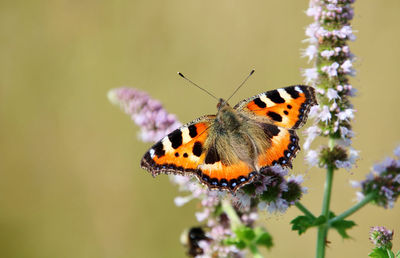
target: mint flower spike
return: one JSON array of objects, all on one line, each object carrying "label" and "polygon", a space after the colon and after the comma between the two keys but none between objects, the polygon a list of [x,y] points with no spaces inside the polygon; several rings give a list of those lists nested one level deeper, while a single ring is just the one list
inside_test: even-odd
[{"label": "mint flower spike", "polygon": [[121,107],[123,111],[131,117],[131,118],[140,128],[139,138],[145,142],[153,142],[157,141],[170,132],[177,128],[181,125],[175,115],[169,113],[164,109],[159,101],[151,98],[147,93],[133,88],[122,87],[120,88],[110,90],[107,95],[111,103]]},{"label": "mint flower spike", "polygon": [[355,59],[354,55],[351,53],[347,42],[356,40],[350,22],[353,17],[354,13],[351,5],[355,0],[311,0],[306,14],[314,19],[314,22],[309,25],[306,30],[307,39],[305,40],[309,45],[304,52],[303,56],[314,61],[314,67],[303,70],[303,75],[307,84],[312,84],[316,89],[319,106],[315,106],[310,112],[310,117],[314,119],[314,125],[308,128],[305,133],[307,137],[304,145],[304,149],[311,153],[307,155],[307,160],[311,166],[321,164],[314,159],[318,156],[315,152],[320,152],[322,148],[310,149],[313,141],[317,136],[327,137],[335,142],[331,145],[340,145],[347,148],[347,159],[334,161],[331,165],[337,168],[343,168],[350,169],[358,158],[358,151],[348,148],[351,144],[351,139],[354,135],[350,123],[354,116],[355,111],[350,101],[350,97],[355,96],[355,90],[349,82],[349,76],[354,76],[355,72],[353,68],[353,63]]},{"label": "mint flower spike", "polygon": [[392,244],[393,234],[394,234],[393,230],[389,230],[386,228],[382,226],[375,226],[370,228],[370,234],[369,238],[372,243],[378,248],[390,249],[392,248]]},{"label": "mint flower spike", "polygon": [[357,197],[361,200],[365,196],[372,193],[375,195],[373,202],[377,205],[386,208],[393,208],[394,204],[398,198],[400,194],[400,146],[394,150],[395,158],[391,158],[387,157],[383,162],[375,164],[373,167],[371,172],[367,175],[365,180],[359,182],[355,181],[352,182],[353,187],[360,187],[362,191],[357,193]]},{"label": "mint flower spike", "polygon": [[307,188],[302,186],[303,180],[303,176],[301,175],[294,176],[294,175],[287,177],[289,171],[279,166],[262,168],[256,179],[250,184],[245,186],[237,191],[233,198],[233,204],[241,211],[247,211],[256,206],[259,211],[265,211],[271,213],[282,213],[286,212],[288,208],[300,200],[303,194],[307,192]]}]

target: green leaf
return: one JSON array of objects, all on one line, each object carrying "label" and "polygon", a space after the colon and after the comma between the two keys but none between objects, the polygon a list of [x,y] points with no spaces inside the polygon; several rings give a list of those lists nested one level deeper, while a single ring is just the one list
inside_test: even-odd
[{"label": "green leaf", "polygon": [[294,231],[298,231],[299,236],[300,235],[304,233],[308,228],[312,227],[314,221],[315,221],[312,217],[306,216],[298,216],[290,222],[292,225],[292,230]]},{"label": "green leaf", "polygon": [[264,246],[268,249],[272,247],[273,245],[272,237],[269,233],[265,232],[259,236],[256,240],[256,244],[259,245]]},{"label": "green leaf", "polygon": [[256,235],[253,229],[245,226],[241,226],[235,230],[234,231],[238,239],[245,241],[250,241],[254,239]]},{"label": "green leaf", "polygon": [[345,239],[346,238],[350,238],[346,231],[347,230],[351,228],[357,224],[353,221],[347,220],[340,220],[335,222],[331,224],[331,226],[336,229],[341,236]]},{"label": "green leaf", "polygon": [[246,242],[243,241],[236,238],[228,238],[223,241],[225,245],[234,245],[239,249],[243,249],[247,247]]},{"label": "green leaf", "polygon": [[373,258],[389,258],[388,254],[387,254],[386,250],[385,250],[381,248],[374,248],[372,252],[367,255]]},{"label": "green leaf", "polygon": [[316,218],[309,216],[299,216],[297,217],[291,221],[292,226],[292,230],[297,231],[298,231],[299,236],[300,235],[305,232],[308,228],[320,225],[326,222],[327,221],[325,217],[324,216],[320,216]]},{"label": "green leaf", "polygon": [[265,231],[260,234],[257,235],[255,242],[258,246],[259,245],[266,247],[268,249],[272,247],[273,246],[273,242],[272,237],[268,232]]}]

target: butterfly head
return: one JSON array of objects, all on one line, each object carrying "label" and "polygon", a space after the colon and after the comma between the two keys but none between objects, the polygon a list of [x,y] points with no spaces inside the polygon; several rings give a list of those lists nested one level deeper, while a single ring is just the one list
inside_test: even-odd
[{"label": "butterfly head", "polygon": [[227,106],[229,107],[229,105],[224,99],[220,98],[218,103],[217,106],[218,111],[219,111],[223,108]]},{"label": "butterfly head", "polygon": [[225,128],[225,129],[232,130],[239,127],[241,123],[239,118],[237,114],[234,110],[223,98],[219,99],[219,103],[217,105],[218,110],[216,119],[216,123],[221,126]]}]

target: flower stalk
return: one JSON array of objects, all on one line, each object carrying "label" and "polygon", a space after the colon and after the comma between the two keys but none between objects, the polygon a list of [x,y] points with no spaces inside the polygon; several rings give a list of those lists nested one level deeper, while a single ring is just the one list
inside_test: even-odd
[{"label": "flower stalk", "polygon": [[337,216],[333,218],[328,221],[328,224],[331,225],[336,222],[344,219],[350,216],[359,210],[367,204],[371,202],[376,196],[376,194],[374,193],[370,193],[363,198],[363,199],[353,206],[347,210]]}]

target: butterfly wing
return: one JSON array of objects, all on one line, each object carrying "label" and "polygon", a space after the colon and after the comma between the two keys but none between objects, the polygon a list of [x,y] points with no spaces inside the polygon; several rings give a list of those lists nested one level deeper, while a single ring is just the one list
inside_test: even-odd
[{"label": "butterfly wing", "polygon": [[277,126],[272,124],[266,123],[259,123],[259,126],[262,127],[265,135],[265,141],[269,143],[264,150],[259,153],[257,160],[257,164],[259,168],[276,165],[280,165],[284,167],[292,167],[292,160],[296,155],[300,148],[299,145],[299,139],[295,131],[295,130]]},{"label": "butterfly wing", "polygon": [[282,166],[292,167],[292,161],[299,149],[299,139],[294,129],[300,128],[306,122],[310,108],[317,103],[314,88],[309,86],[297,85],[270,91],[262,93],[238,103],[234,108],[241,114],[253,121],[256,121],[261,128],[262,126],[266,139],[270,144],[260,154],[257,161],[260,168],[278,164]]},{"label": "butterfly wing", "polygon": [[309,86],[297,85],[270,91],[249,98],[238,103],[234,108],[239,112],[257,121],[271,123],[281,127],[292,129],[297,129],[304,125],[307,119],[309,111],[312,106],[317,104],[314,88]]},{"label": "butterfly wing", "polygon": [[163,138],[149,149],[142,158],[141,167],[147,170],[155,176],[161,173],[165,173],[180,174],[184,175],[189,173],[197,176],[199,180],[210,188],[225,189],[235,191],[241,186],[250,182],[256,173],[253,168],[235,156],[233,164],[223,164],[224,157],[229,150],[229,145],[222,152],[221,143],[221,139],[216,135],[209,135],[214,133],[208,129],[214,124],[215,116],[208,115],[197,119],[177,129]]},{"label": "butterfly wing", "polygon": [[141,167],[149,171],[154,176],[163,173],[184,174],[188,172],[198,174],[198,165],[204,160],[203,149],[203,145],[208,135],[207,131],[215,118],[216,117],[210,115],[201,117],[177,129],[166,136],[150,148],[143,157],[141,163]]}]

